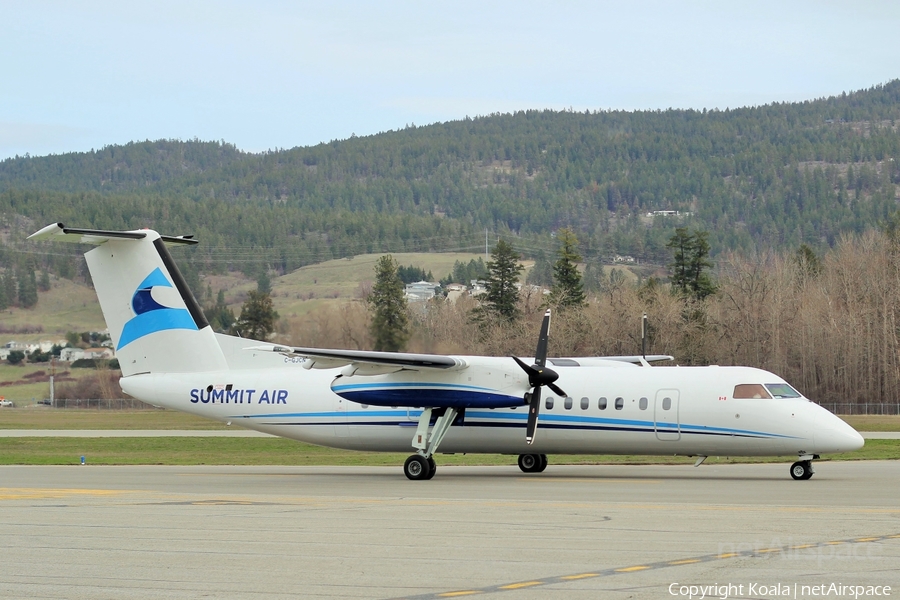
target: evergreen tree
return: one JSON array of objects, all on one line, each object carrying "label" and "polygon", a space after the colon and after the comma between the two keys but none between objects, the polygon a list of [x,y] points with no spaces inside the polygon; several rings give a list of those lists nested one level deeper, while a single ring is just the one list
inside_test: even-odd
[{"label": "evergreen tree", "polygon": [[822,271],[822,265],[820,260],[813,250],[806,244],[801,244],[794,255],[793,260],[798,269],[802,280],[807,280],[816,278]]},{"label": "evergreen tree", "polygon": [[48,271],[44,268],[41,273],[41,276],[38,282],[38,290],[42,292],[46,292],[50,290],[51,285]]},{"label": "evergreen tree", "polygon": [[225,301],[224,290],[220,289],[217,296],[216,303],[205,310],[206,317],[215,331],[222,332],[229,331],[235,321],[235,317],[233,312],[227,305]]},{"label": "evergreen tree", "polygon": [[9,307],[11,303],[7,291],[7,287],[5,279],[5,275],[0,274],[0,310],[3,310]]},{"label": "evergreen tree", "polygon": [[378,259],[375,266],[375,282],[368,300],[369,307],[373,314],[370,329],[374,342],[374,349],[378,351],[400,351],[404,349],[409,337],[409,322],[403,284],[398,275],[398,265],[391,255],[385,255]]},{"label": "evergreen tree", "polygon": [[38,303],[38,294],[37,283],[34,270],[29,264],[21,269],[18,276],[18,294],[19,306],[23,308],[32,308]]},{"label": "evergreen tree", "polygon": [[267,271],[264,268],[261,273],[257,279],[257,293],[263,294],[270,295],[272,291],[271,279],[270,278]]},{"label": "evergreen tree", "polygon": [[0,285],[3,289],[6,300],[6,307],[17,305],[17,284],[15,276],[11,267],[7,267],[6,271],[2,278],[0,278]]},{"label": "evergreen tree", "polygon": [[274,332],[276,322],[279,316],[275,310],[270,296],[254,290],[249,292],[249,297],[242,306],[241,314],[233,326],[233,330],[243,337],[257,340],[264,341]]},{"label": "evergreen tree", "polygon": [[426,273],[422,268],[411,266],[398,266],[398,275],[404,284],[408,284],[423,281],[431,281],[433,277],[431,273]]},{"label": "evergreen tree", "polygon": [[535,258],[535,264],[529,272],[525,282],[530,285],[545,286],[549,286],[553,284],[553,266],[542,251]]},{"label": "evergreen tree", "polygon": [[692,234],[688,232],[687,228],[678,228],[667,245],[673,252],[673,261],[670,265],[672,272],[670,280],[674,289],[686,296],[701,300],[714,293],[717,288],[706,271],[713,266],[708,258],[710,251],[710,246],[708,240],[708,232],[702,231],[696,231]]},{"label": "evergreen tree", "polygon": [[551,289],[550,302],[562,308],[584,306],[585,300],[582,279],[576,264],[582,259],[577,252],[578,239],[570,229],[564,228],[558,232],[560,246],[558,252],[559,257],[554,266],[554,283]]},{"label": "evergreen tree", "polygon": [[670,281],[673,289],[677,290],[684,295],[688,295],[690,284],[689,286],[688,268],[691,242],[693,237],[688,233],[687,228],[677,228],[675,234],[672,236],[667,244],[667,248],[671,249],[673,253],[673,261],[669,266],[672,270]]},{"label": "evergreen tree", "polygon": [[487,289],[483,302],[483,308],[489,313],[504,320],[510,321],[514,320],[519,316],[517,283],[524,268],[519,262],[520,256],[508,242],[500,240],[491,253],[492,260],[486,264],[488,270]]}]

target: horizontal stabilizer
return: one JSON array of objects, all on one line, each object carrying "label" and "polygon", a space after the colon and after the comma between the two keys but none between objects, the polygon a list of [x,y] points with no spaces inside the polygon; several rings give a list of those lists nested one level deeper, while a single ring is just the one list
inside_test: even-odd
[{"label": "horizontal stabilizer", "polygon": [[168,250],[167,244],[193,244],[197,241],[184,237],[167,237],[149,229],[121,231],[69,228],[60,223],[54,223],[29,236],[30,240],[81,243],[95,245],[84,254],[122,372],[125,377],[146,373],[176,373],[221,371],[227,369],[227,361],[203,312]]},{"label": "horizontal stabilizer", "polygon": [[[55,223],[45,227],[31,235],[26,239],[37,241],[57,241],[98,245],[113,239],[125,239],[138,240],[146,238],[148,232],[139,230],[131,231],[120,231],[98,230],[66,227],[61,223]],[[198,240],[193,239],[193,236],[167,236],[159,235],[163,242],[169,244],[197,244]]]}]

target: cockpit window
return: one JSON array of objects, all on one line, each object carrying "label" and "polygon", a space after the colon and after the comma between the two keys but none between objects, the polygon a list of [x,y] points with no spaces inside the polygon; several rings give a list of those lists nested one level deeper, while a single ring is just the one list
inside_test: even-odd
[{"label": "cockpit window", "polygon": [[772,397],[767,391],[763,385],[759,384],[740,384],[735,386],[733,396],[736,399],[771,399]]},{"label": "cockpit window", "polygon": [[778,383],[776,384],[765,384],[765,386],[774,398],[780,399],[787,398],[798,398],[802,395],[789,385],[784,383]]}]

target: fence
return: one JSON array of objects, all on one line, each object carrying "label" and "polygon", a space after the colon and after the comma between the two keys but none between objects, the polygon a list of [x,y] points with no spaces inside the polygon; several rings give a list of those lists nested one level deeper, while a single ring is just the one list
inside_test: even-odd
[{"label": "fence", "polygon": [[896,403],[863,403],[859,404],[849,403],[820,403],[822,407],[836,414],[841,415],[900,415],[900,404]]},{"label": "fence", "polygon": [[159,410],[158,408],[133,398],[127,399],[56,399],[53,404],[48,400],[44,400],[38,403],[40,404],[50,405],[61,409],[83,409],[106,410]]}]

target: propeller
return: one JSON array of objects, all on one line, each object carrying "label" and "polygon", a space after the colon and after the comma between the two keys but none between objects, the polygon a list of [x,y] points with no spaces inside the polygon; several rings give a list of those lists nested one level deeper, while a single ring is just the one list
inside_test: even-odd
[{"label": "propeller", "polygon": [[565,397],[566,393],[554,383],[560,377],[556,372],[546,367],[551,311],[549,308],[545,314],[541,328],[533,366],[529,366],[513,355],[513,360],[527,373],[532,390],[525,394],[525,400],[529,407],[526,435],[526,443],[530,445],[534,440],[541,403],[541,388],[545,386],[559,396]]}]

